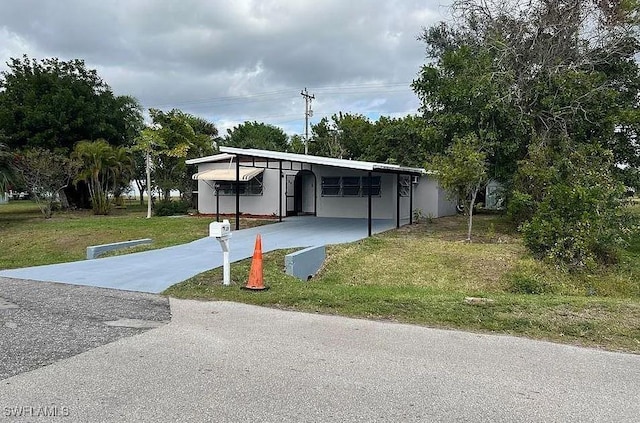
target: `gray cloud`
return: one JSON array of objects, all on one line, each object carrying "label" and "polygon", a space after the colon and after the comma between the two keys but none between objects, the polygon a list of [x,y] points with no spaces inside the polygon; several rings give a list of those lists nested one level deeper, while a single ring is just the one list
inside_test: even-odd
[{"label": "gray cloud", "polygon": [[223,127],[247,120],[256,120],[276,124],[293,133],[302,133],[303,105],[300,90],[307,86],[316,95],[314,120],[341,111],[367,114],[371,116],[405,114],[416,110],[418,103],[408,84],[415,76],[424,60],[424,46],[416,40],[422,28],[444,18],[445,9],[438,0],[389,0],[385,1],[355,0],[292,1],[280,0],[192,0],[170,1],[142,0],[104,0],[97,2],[82,0],[8,0],[0,3],[0,35],[6,42],[0,49],[0,59],[3,63],[24,53],[34,57],[82,58],[110,84],[116,93],[134,95],[145,107],[178,108],[208,118]]}]

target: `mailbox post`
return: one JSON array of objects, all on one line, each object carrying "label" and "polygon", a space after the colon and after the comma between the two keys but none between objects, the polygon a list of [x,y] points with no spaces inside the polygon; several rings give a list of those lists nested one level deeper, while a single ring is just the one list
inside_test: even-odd
[{"label": "mailbox post", "polygon": [[226,218],[223,222],[212,222],[209,226],[209,237],[215,237],[219,242],[223,252],[223,286],[230,286],[230,273],[229,250],[229,244],[231,236],[230,223]]}]

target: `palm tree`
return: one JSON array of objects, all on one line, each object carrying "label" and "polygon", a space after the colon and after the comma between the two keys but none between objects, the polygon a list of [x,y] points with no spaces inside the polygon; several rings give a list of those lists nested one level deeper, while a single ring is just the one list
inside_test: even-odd
[{"label": "palm tree", "polygon": [[116,205],[121,205],[122,202],[121,197],[130,185],[131,181],[134,176],[135,163],[131,153],[126,147],[115,147],[113,150],[113,155],[114,165],[112,170],[113,182],[113,194]]},{"label": "palm tree", "polygon": [[105,215],[110,212],[110,204],[108,200],[108,193],[112,190],[114,183],[116,170],[118,166],[115,155],[114,148],[106,141],[102,139],[94,141],[83,140],[76,144],[72,157],[80,161],[83,164],[76,180],[85,180],[88,185],[92,203],[94,214],[100,214]]},{"label": "palm tree", "polygon": [[0,143],[0,195],[2,195],[8,188],[11,183],[15,181],[15,173],[13,165],[13,156],[8,149],[4,144]]}]

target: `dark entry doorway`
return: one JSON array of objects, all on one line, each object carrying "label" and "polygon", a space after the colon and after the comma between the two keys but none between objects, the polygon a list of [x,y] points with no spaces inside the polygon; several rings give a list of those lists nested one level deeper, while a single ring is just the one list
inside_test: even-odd
[{"label": "dark entry doorway", "polygon": [[316,176],[311,170],[301,170],[293,178],[293,175],[288,175],[287,186],[287,215],[316,215]]}]

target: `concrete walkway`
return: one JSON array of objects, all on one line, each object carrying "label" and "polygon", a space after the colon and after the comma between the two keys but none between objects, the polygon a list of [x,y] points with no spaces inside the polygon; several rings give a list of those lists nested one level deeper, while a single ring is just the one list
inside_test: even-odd
[{"label": "concrete walkway", "polygon": [[[204,238],[187,244],[144,252],[91,260],[0,271],[0,277],[56,282],[152,293],[158,293],[170,286],[205,271],[222,266],[222,253],[219,243],[213,238]],[[283,222],[232,232],[230,259],[232,263],[252,256],[256,234],[261,234],[264,252],[280,249],[352,242],[367,237],[367,221],[363,219],[349,219],[306,217],[287,217]],[[378,233],[394,228],[396,223],[391,220],[373,220],[373,232]]]},{"label": "concrete walkway", "polygon": [[[437,330],[416,326],[292,312],[224,302],[203,302],[171,299],[172,320],[168,325],[103,346],[50,365],[3,380],[0,386],[0,408],[7,421],[118,422],[196,421],[241,422],[625,422],[638,421],[640,410],[638,391],[640,384],[640,356],[600,351],[510,337]],[[57,411],[58,418],[30,418],[29,414],[46,408]]]}]

